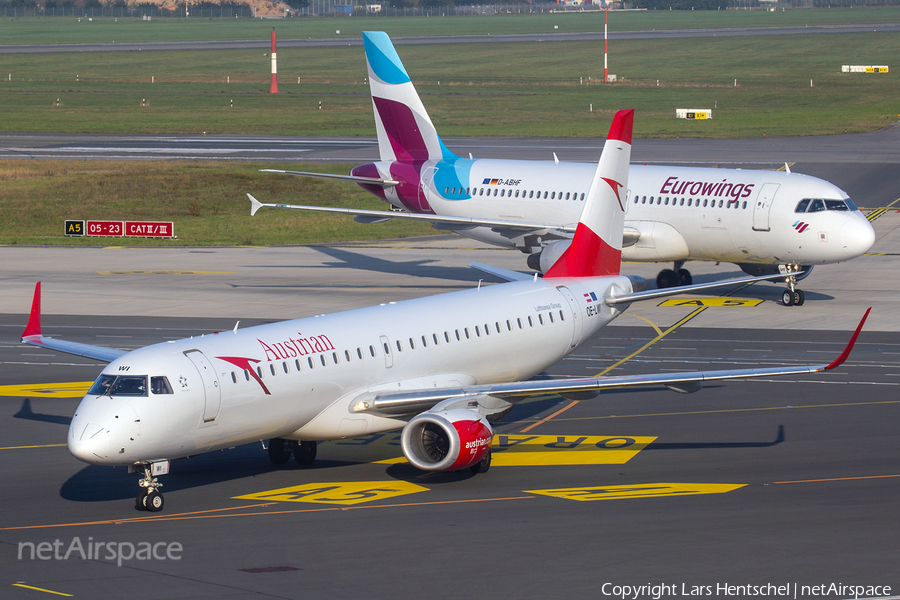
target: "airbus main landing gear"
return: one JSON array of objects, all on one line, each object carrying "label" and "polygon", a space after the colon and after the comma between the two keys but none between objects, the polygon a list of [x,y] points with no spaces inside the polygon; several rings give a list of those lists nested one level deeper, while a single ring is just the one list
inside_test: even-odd
[{"label": "airbus main landing gear", "polygon": [[476,474],[484,473],[488,471],[491,465],[492,457],[490,449],[488,451],[485,455],[481,461],[470,467],[471,471]]},{"label": "airbus main landing gear", "polygon": [[684,261],[675,261],[673,269],[665,269],[659,272],[656,279],[657,288],[661,289],[673,287],[692,285],[692,276],[690,272],[683,268]]},{"label": "airbus main landing gear", "polygon": [[803,291],[796,287],[796,277],[792,275],[787,278],[788,287],[782,294],[782,302],[784,306],[799,306],[803,305],[805,298]]},{"label": "airbus main landing gear", "polygon": [[276,465],[282,465],[287,463],[292,454],[297,464],[301,466],[309,466],[313,464],[315,460],[317,452],[317,444],[313,441],[299,441],[277,438],[269,440],[268,451],[270,461]]},{"label": "airbus main landing gear", "polygon": [[138,469],[143,468],[144,477],[138,481],[141,489],[136,498],[136,508],[141,511],[158,512],[162,510],[164,506],[164,497],[158,490],[163,486],[154,475],[160,475],[168,473],[168,461],[129,466],[128,473],[134,473],[139,472]]}]

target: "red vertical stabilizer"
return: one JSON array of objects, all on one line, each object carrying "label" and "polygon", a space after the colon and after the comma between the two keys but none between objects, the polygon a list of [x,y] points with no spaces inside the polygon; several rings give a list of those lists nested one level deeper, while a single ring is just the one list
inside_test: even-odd
[{"label": "red vertical stabilizer", "polygon": [[612,124],[586,202],[571,245],[545,274],[543,278],[590,277],[616,275],[620,273],[625,204],[628,186],[628,172],[630,159],[634,109],[617,111]]}]

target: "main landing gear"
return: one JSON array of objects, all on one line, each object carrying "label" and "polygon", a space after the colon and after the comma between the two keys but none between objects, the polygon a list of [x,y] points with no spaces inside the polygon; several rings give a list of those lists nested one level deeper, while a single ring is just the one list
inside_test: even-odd
[{"label": "main landing gear", "polygon": [[315,460],[317,452],[317,445],[315,441],[299,441],[277,438],[269,440],[268,453],[271,462],[276,465],[282,465],[287,463],[292,454],[297,464],[301,466],[309,466],[313,464]]},{"label": "main landing gear", "polygon": [[657,274],[656,283],[658,289],[691,285],[692,283],[692,276],[690,272],[683,268],[684,261],[675,261],[673,269],[664,269]]},{"label": "main landing gear", "polygon": [[141,511],[158,512],[162,510],[164,506],[164,497],[158,490],[163,486],[154,475],[160,475],[167,474],[169,465],[168,461],[153,463],[146,463],[138,465],[129,465],[128,470],[129,473],[137,473],[142,467],[144,476],[139,482],[141,489],[136,498],[136,508]]}]

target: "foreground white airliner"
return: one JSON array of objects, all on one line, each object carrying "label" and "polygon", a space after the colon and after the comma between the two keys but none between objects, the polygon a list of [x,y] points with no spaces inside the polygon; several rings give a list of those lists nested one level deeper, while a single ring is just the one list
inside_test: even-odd
[{"label": "foreground white airliner", "polygon": [[[143,472],[136,507],[154,512],[163,508],[157,475],[168,473],[170,460],[267,439],[271,461],[284,464],[292,451],[297,463],[310,465],[316,456],[316,441],[358,436],[402,428],[401,450],[412,465],[428,471],[468,469],[483,473],[491,464],[492,421],[504,416],[515,403],[531,395],[553,393],[583,400],[605,389],[659,384],[681,392],[697,391],[704,381],[826,371],[846,360],[863,322],[840,357],[829,365],[594,378],[526,381],[575,350],[634,301],[677,294],[677,290],[633,292],[638,279],[619,275],[624,212],[622,192],[627,186],[633,111],[620,111],[614,120],[571,245],[542,278],[482,265],[477,266],[512,282],[395,303],[157,344],[129,352],[47,338],[40,329],[40,283],[36,288],[30,319],[21,339],[26,343],[110,362],[77,408],[68,432],[68,449],[78,460],[99,465],[127,465],[130,472]],[[721,283],[691,286],[690,290],[722,287]]]},{"label": "foreground white airliner", "polygon": [[[595,171],[591,164],[542,161],[464,159],[445,148],[388,36],[382,32],[363,32],[381,161],[355,167],[349,177],[281,170],[276,172],[352,181],[391,204],[399,212],[335,209],[307,206],[266,204],[278,207],[354,214],[358,221],[373,223],[393,218],[419,219],[451,231],[498,246],[513,247],[529,254],[528,267],[544,273],[569,246]],[[658,289],[692,283],[691,273],[682,267],[686,260],[734,262],[750,275],[784,273],[788,286],[781,297],[784,305],[802,305],[805,294],[795,286],[816,265],[845,261],[864,254],[875,242],[874,230],[845,192],[824,180],[791,172],[632,165],[629,188],[624,195],[625,219],[623,260],[641,262],[674,262],[674,269],[661,270],[656,281]]]}]

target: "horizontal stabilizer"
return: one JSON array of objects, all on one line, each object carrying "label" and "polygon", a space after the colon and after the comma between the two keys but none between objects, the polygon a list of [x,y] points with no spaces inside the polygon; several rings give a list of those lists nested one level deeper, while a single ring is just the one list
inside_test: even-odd
[{"label": "horizontal stabilizer", "polygon": [[527,274],[477,262],[469,262],[468,266],[509,282],[531,280],[535,276],[532,274]]},{"label": "horizontal stabilizer", "polygon": [[261,172],[284,174],[296,176],[326,179],[373,185],[379,185],[386,188],[397,185],[401,182],[395,180],[378,178],[348,175],[342,175],[323,173],[292,171],[268,169],[264,169],[259,171]]},{"label": "horizontal stabilizer", "polygon": [[747,286],[759,282],[785,279],[789,276],[782,274],[773,274],[764,276],[735,279],[668,288],[636,292],[604,299],[604,303],[610,306],[624,304],[628,304],[639,301],[651,300],[699,291],[731,286]]}]

